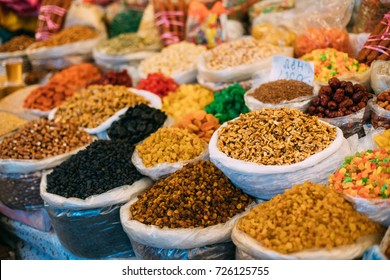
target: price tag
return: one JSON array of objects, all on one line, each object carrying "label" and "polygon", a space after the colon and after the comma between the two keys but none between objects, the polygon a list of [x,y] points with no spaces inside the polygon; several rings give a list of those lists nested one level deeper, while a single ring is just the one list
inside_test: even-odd
[{"label": "price tag", "polygon": [[270,81],[273,81],[283,79],[290,79],[299,81],[304,82],[310,85],[313,85],[314,75],[314,64],[311,62],[306,62],[302,60],[292,58],[283,56],[274,56],[272,66],[270,77]]}]

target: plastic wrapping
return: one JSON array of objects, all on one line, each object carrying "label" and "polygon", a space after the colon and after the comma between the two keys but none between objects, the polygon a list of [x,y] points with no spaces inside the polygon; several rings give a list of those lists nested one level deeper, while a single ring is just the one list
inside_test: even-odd
[{"label": "plastic wrapping", "polygon": [[337,137],[327,148],[301,162],[290,165],[273,166],[269,165],[261,165],[251,162],[246,162],[231,158],[219,150],[217,146],[219,130],[228,124],[226,122],[214,133],[209,144],[210,159],[236,186],[240,188],[246,193],[258,198],[268,200],[274,196],[283,192],[287,189],[296,184],[301,184],[308,180],[312,182],[326,184],[328,180],[328,176],[333,173],[344,160],[344,157],[350,154],[349,144],[344,137],[341,130],[337,127]]},{"label": "plastic wrapping", "polygon": [[370,33],[360,33],[356,34],[352,33],[349,33],[349,35],[350,49],[348,53],[349,53],[353,56],[351,57],[357,57],[358,54],[363,47],[365,43],[370,35]]},{"label": "plastic wrapping", "polygon": [[[120,117],[122,115],[128,110],[128,106],[118,111],[112,116],[99,125],[98,127],[94,128],[83,128],[86,132],[92,135],[97,135],[99,136],[106,135],[106,130],[111,126],[113,122],[117,121]],[[147,100],[151,103],[147,106],[153,107],[151,108],[161,109],[162,105],[161,99],[156,95],[150,92],[133,88],[129,88],[129,92],[130,91],[138,95],[143,97]],[[54,109],[49,113],[48,118],[49,120],[53,120],[55,118],[56,110],[58,109]]]},{"label": "plastic wrapping", "polygon": [[220,82],[216,83],[207,81],[202,78],[202,77],[198,75],[197,78],[198,83],[202,86],[211,90],[215,92],[224,90],[231,86],[235,85],[233,84],[238,84],[243,88],[246,90],[249,90],[252,86],[253,81],[252,79],[236,82],[228,83]]},{"label": "plastic wrapping", "polygon": [[48,213],[54,229],[62,245],[73,254],[78,257],[95,259],[100,258],[124,258],[133,256],[133,251],[130,243],[122,228],[119,217],[119,212],[121,204],[96,209],[80,210],[73,210],[57,208],[45,204],[45,208]]},{"label": "plastic wrapping", "polygon": [[[129,207],[139,199],[137,198],[131,200],[121,208],[120,212],[121,222],[124,230],[133,244],[138,258],[143,259],[229,259],[234,251],[231,245],[231,231],[235,223],[246,211],[233,217],[225,223],[203,228],[196,228],[192,229],[180,228],[176,229],[162,228],[152,225],[145,225],[133,219]],[[251,204],[247,210],[251,208]]]},{"label": "plastic wrapping", "polygon": [[303,34],[306,30],[307,26],[310,26],[314,28],[323,28],[327,29],[334,28],[345,28],[350,20],[352,13],[354,4],[354,0],[301,0],[295,2],[295,7],[287,11],[265,14],[261,14],[254,19],[253,26],[267,23],[272,25],[277,26],[281,23],[289,29],[293,30],[299,34]]},{"label": "plastic wrapping", "polygon": [[38,172],[24,173],[14,173],[8,174],[0,173],[0,201],[6,206],[13,209],[28,210],[39,208],[43,206],[43,201],[40,195],[39,188],[42,176],[42,171],[36,171]]},{"label": "plastic wrapping", "polygon": [[[363,257],[364,260],[389,260],[390,258],[390,231],[390,227],[389,227],[386,232],[384,237],[381,242],[379,246],[376,245],[372,247],[368,250],[366,251]],[[387,255],[386,257],[385,253],[387,249]]]},{"label": "plastic wrapping", "polygon": [[344,195],[345,198],[353,203],[356,210],[366,216],[370,219],[389,228],[390,224],[390,199],[369,199],[347,195]]},{"label": "plastic wrapping", "polygon": [[371,124],[372,124],[374,128],[378,128],[382,127],[386,129],[390,128],[390,111],[387,110],[383,108],[376,104],[376,98],[369,100],[368,106],[372,112],[371,120]]},{"label": "plastic wrapping", "polygon": [[131,239],[131,243],[136,257],[141,260],[235,260],[235,250],[236,248],[232,242],[228,242],[211,245],[207,245],[202,247],[189,249],[164,249],[147,246],[137,242]]},{"label": "plastic wrapping", "polygon": [[351,152],[350,154],[353,155],[358,152],[363,152],[369,150],[373,150],[378,148],[375,143],[373,139],[373,137],[377,135],[382,133],[384,130],[380,129],[376,130],[370,125],[364,125],[363,127],[365,135],[365,136],[359,138],[357,134],[352,135],[352,136],[347,139],[350,146]]},{"label": "plastic wrapping", "polygon": [[[371,65],[371,86],[373,90],[377,95],[385,91],[390,88],[390,61],[379,60],[375,60]],[[380,73],[382,72],[382,68],[387,68],[387,73]]]},{"label": "plastic wrapping", "polygon": [[38,230],[46,232],[50,231],[51,227],[50,220],[46,211],[43,207],[32,210],[17,210],[9,208],[0,202],[0,213],[10,218],[10,219],[18,221]]},{"label": "plastic wrapping", "polygon": [[328,29],[307,27],[307,30],[296,38],[294,48],[296,57],[300,57],[317,49],[333,48],[339,51],[346,53],[350,50],[349,45],[349,38],[348,33],[344,30],[337,28]]},{"label": "plastic wrapping", "polygon": [[371,113],[368,105],[366,107],[355,113],[346,116],[333,118],[319,118],[323,121],[332,125],[339,127],[343,133],[345,138],[348,138],[356,133],[360,136],[364,136],[364,130],[363,128],[364,124],[368,123],[370,118]]},{"label": "plastic wrapping", "polygon": [[389,11],[390,7],[390,3],[386,0],[361,0],[360,5],[353,28],[353,32],[358,32],[356,33],[365,32],[372,32],[378,22],[379,23],[383,16],[385,14]]},{"label": "plastic wrapping", "polygon": [[142,51],[128,54],[120,55],[110,55],[99,51],[95,49],[93,52],[93,57],[97,65],[105,67],[116,70],[123,66],[132,65],[130,66],[138,67],[140,62],[145,59],[150,57],[158,53],[151,51]]},{"label": "plastic wrapping", "polygon": [[382,234],[375,234],[362,237],[357,240],[354,244],[341,246],[330,249],[311,249],[289,254],[282,254],[262,246],[262,244],[245,233],[238,229],[238,222],[233,229],[232,235],[232,239],[235,245],[237,246],[236,259],[243,260],[241,259],[250,260],[297,260],[301,259],[308,260],[350,260],[360,258],[367,248],[380,242]]},{"label": "plastic wrapping", "polygon": [[209,153],[207,148],[207,144],[205,142],[205,150],[197,157],[191,160],[186,161],[182,161],[174,163],[164,163],[155,165],[151,167],[147,167],[143,164],[142,160],[139,156],[137,150],[134,150],[132,157],[132,163],[140,173],[151,178],[156,181],[171,174],[180,169],[187,164],[193,162],[204,160],[209,160]]},{"label": "plastic wrapping", "polygon": [[265,24],[260,24],[252,27],[251,33],[254,38],[262,41],[263,42],[281,46],[292,46],[296,39],[296,34],[285,26],[281,24],[275,26],[267,23]]},{"label": "plastic wrapping", "polygon": [[204,53],[198,57],[197,64],[199,75],[201,78],[207,81],[216,83],[221,82],[225,83],[246,80],[250,79],[255,72],[261,69],[267,68],[272,65],[272,56],[278,55],[292,57],[293,55],[293,48],[289,47],[281,47],[282,49],[280,53],[275,53],[270,56],[266,57],[259,61],[253,64],[241,65],[233,67],[228,67],[222,70],[212,70],[207,68],[205,61],[207,57],[211,55],[210,50]]}]

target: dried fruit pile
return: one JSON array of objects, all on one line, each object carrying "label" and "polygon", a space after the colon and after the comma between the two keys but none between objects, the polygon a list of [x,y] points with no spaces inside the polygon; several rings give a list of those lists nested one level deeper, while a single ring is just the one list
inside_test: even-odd
[{"label": "dried fruit pile", "polygon": [[379,225],[371,221],[366,217],[354,210],[353,206],[349,203],[334,190],[327,188],[323,185],[306,182],[303,184],[293,186],[291,190],[286,190],[284,194],[278,195],[267,202],[261,204],[251,210],[248,215],[240,219],[238,228],[259,242],[265,247],[283,254],[288,254],[310,249],[331,249],[340,246],[353,244],[359,238],[363,236],[375,233],[379,233],[382,229]]},{"label": "dried fruit pile", "polygon": [[201,162],[191,163],[185,166],[168,177],[157,182],[145,192],[140,195],[138,201],[132,205],[130,211],[134,219],[145,224],[158,226],[162,228],[186,228],[205,227],[227,222],[232,217],[244,211],[247,206],[254,200],[251,197],[245,194],[233,185],[226,176],[209,161],[199,161]]}]

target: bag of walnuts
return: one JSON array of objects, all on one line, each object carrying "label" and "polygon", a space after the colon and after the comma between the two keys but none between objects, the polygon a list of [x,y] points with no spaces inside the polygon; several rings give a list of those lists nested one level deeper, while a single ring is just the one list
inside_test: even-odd
[{"label": "bag of walnuts", "polygon": [[375,244],[379,244],[384,232],[384,228],[356,211],[353,206],[335,191],[320,184],[315,184],[307,181],[303,184],[294,186],[283,194],[276,197],[255,207],[246,215],[238,220],[232,232],[232,239],[237,248],[236,259],[326,259],[353,259],[360,258],[366,249]]},{"label": "bag of walnuts", "polygon": [[235,248],[231,241],[231,231],[235,222],[246,210],[252,206],[253,199],[234,186],[223,173],[219,170],[209,161],[200,161],[194,163],[190,163],[168,177],[157,182],[144,192],[121,208],[121,223],[131,242],[136,256],[140,259],[172,259],[177,260],[192,259],[234,259]]}]

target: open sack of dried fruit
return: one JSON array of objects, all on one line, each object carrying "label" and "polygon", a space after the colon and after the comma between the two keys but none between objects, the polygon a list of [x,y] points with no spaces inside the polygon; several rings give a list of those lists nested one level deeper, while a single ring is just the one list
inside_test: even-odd
[{"label": "open sack of dried fruit", "polygon": [[253,199],[234,186],[224,174],[209,161],[199,161],[185,166],[168,177],[154,183],[150,188],[122,207],[120,212],[123,228],[131,241],[137,258],[142,259],[168,259],[172,260],[185,259],[234,259],[235,249],[230,238],[233,225],[242,214],[253,205]]},{"label": "open sack of dried fruit", "polygon": [[178,170],[189,163],[208,159],[208,150],[207,143],[196,135],[183,128],[169,127],[171,128],[161,128],[137,145],[132,157],[132,161],[139,172],[155,180],[160,179]]},{"label": "open sack of dried fruit", "polygon": [[339,165],[350,152],[349,146],[340,129],[319,121],[317,117],[311,117],[295,109],[284,108],[276,109],[263,108],[243,115],[222,125],[212,136],[209,146],[210,160],[237,186],[245,192],[257,198],[268,199],[282,192],[293,184],[302,183],[307,180],[319,183],[326,183],[329,175],[335,171]]},{"label": "open sack of dried fruit", "polygon": [[277,80],[275,81],[269,81],[260,84],[256,87],[246,92],[244,97],[246,106],[252,111],[263,108],[279,108],[284,107],[297,109],[303,112],[305,112],[309,106],[311,100],[315,97],[316,93],[313,86],[301,81],[293,80]]},{"label": "open sack of dried fruit", "polygon": [[132,256],[131,245],[121,227],[119,215],[120,207],[129,200],[134,198],[151,185],[152,181],[138,172],[131,162],[131,156],[135,146],[124,141],[111,141],[99,140],[94,142],[88,147],[57,167],[43,177],[40,187],[40,192],[43,199],[52,224],[62,245],[76,256],[84,258],[125,257]]},{"label": "open sack of dried fruit", "polygon": [[356,210],[362,213],[372,220],[386,226],[390,226],[390,190],[389,186],[390,182],[390,153],[383,149],[371,150],[355,154],[355,156],[347,157],[345,161],[337,171],[329,177],[329,187],[334,189],[342,194],[348,199],[354,203]]},{"label": "open sack of dried fruit", "polygon": [[100,33],[93,28],[87,26],[75,25],[62,30],[45,41],[37,42],[29,46],[27,50],[27,56],[34,67],[42,69],[61,69],[71,65],[91,60],[93,48],[101,41],[106,38],[106,33]]},{"label": "open sack of dried fruit", "polygon": [[237,248],[236,259],[309,259],[313,260],[322,259],[353,259],[360,258],[366,249],[375,244],[379,244],[385,229],[356,211],[353,206],[335,191],[320,184],[307,182],[303,184],[294,186],[289,190],[253,208],[235,224],[232,234],[232,239]]},{"label": "open sack of dried fruit", "polygon": [[272,56],[277,55],[289,56],[290,58],[293,54],[293,49],[290,47],[282,47],[271,45],[249,37],[235,40],[236,41],[226,42],[213,49],[206,52],[197,59],[198,77],[206,82],[219,83],[217,82],[232,83],[250,79],[254,73],[260,69],[270,67],[272,63]]},{"label": "open sack of dried fruit", "polygon": [[93,138],[84,131],[80,130],[75,124],[70,123],[64,124],[60,124],[44,119],[37,119],[26,124],[13,134],[4,137],[0,143],[0,200],[7,206],[14,209],[23,209],[42,206],[43,202],[39,194],[39,187],[43,172],[57,166],[84,148],[92,142]]},{"label": "open sack of dried fruit", "polygon": [[53,119],[57,122],[67,122],[72,120],[90,134],[102,135],[106,136],[106,131],[114,121],[118,120],[121,115],[125,114],[128,108],[140,104],[147,104],[155,108],[161,109],[161,100],[156,95],[146,91],[131,88],[129,89],[124,86],[100,85],[93,85],[75,94],[61,105],[50,112],[49,119]]}]

